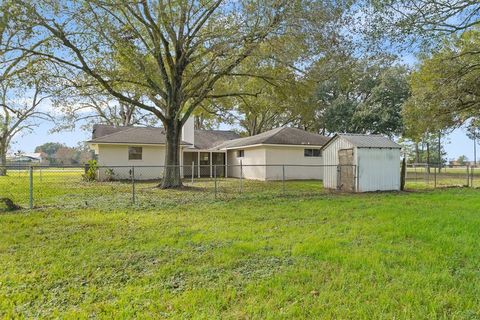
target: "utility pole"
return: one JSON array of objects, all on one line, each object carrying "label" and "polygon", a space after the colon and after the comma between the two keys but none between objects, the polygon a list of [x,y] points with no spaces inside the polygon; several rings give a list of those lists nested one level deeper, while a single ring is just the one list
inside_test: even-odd
[{"label": "utility pole", "polygon": [[473,137],[474,149],[474,167],[476,168],[477,163],[476,158],[476,147],[477,141],[476,143],[477,134],[477,130],[475,129]]}]

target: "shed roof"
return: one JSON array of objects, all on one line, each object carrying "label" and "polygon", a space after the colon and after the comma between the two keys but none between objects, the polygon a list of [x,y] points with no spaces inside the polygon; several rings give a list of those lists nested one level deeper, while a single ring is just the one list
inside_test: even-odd
[{"label": "shed roof", "polygon": [[224,142],[216,147],[219,149],[225,149],[250,146],[252,145],[267,144],[290,145],[305,145],[322,146],[330,140],[327,137],[295,128],[285,127],[280,127],[257,135]]},{"label": "shed roof", "polygon": [[401,149],[401,146],[393,141],[386,137],[381,135],[359,134],[336,134],[327,144],[322,147],[326,148],[331,142],[340,137],[344,139],[350,143],[354,146],[358,148],[376,148]]}]

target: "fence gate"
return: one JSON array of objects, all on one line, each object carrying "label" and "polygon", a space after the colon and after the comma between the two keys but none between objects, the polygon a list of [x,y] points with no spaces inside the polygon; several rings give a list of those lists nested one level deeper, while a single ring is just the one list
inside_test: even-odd
[{"label": "fence gate", "polygon": [[339,164],[337,168],[337,189],[344,191],[351,192],[355,191],[355,177],[354,154],[353,149],[343,149],[338,151]]}]

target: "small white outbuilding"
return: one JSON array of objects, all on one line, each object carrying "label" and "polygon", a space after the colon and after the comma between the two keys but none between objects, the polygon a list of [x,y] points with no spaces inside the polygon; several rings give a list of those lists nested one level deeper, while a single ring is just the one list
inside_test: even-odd
[{"label": "small white outbuilding", "polygon": [[354,192],[389,191],[396,191],[400,190],[400,156],[401,146],[387,138],[383,136],[379,135],[347,134],[336,134],[328,143],[323,146],[322,151],[324,162],[324,187],[328,189],[333,189]]}]

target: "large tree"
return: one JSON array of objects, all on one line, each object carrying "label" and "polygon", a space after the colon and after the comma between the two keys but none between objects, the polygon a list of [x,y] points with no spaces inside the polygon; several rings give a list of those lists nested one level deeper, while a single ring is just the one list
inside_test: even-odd
[{"label": "large tree", "polygon": [[[235,69],[254,52],[259,45],[289,28],[283,23],[299,3],[285,0],[243,1],[224,1],[220,0],[188,1],[139,0],[128,3],[119,0],[21,1],[12,0],[18,22],[31,29],[34,37],[44,39],[43,46],[28,51],[45,57],[80,75],[87,75],[110,94],[119,100],[150,112],[159,118],[164,125],[167,139],[165,162],[167,166],[162,184],[163,188],[181,187],[179,163],[180,158],[179,147],[182,126],[194,110],[206,99],[218,98],[212,91],[218,82],[230,76],[235,76]],[[126,85],[133,86],[142,94],[141,99],[125,95],[123,90]],[[236,95],[236,92],[228,92],[221,95]]]},{"label": "large tree", "polygon": [[[407,79],[408,70],[402,66],[391,66],[387,63],[379,61],[371,61],[349,57],[342,57],[331,60],[321,61],[319,66],[312,70],[311,76],[319,79],[312,102],[315,108],[309,110],[311,116],[305,116],[303,120],[306,127],[313,127],[317,126],[315,130],[324,134],[339,132],[358,133],[377,133],[392,136],[400,134],[403,130],[403,123],[401,115],[402,106],[409,95],[409,91]],[[325,70],[336,70],[335,74],[329,71],[325,74]]]},{"label": "large tree", "polygon": [[454,35],[446,39],[437,51],[423,58],[419,67],[413,74],[411,80],[412,96],[407,103],[404,109],[404,114],[409,135],[419,136],[426,132],[433,132],[446,129],[459,127],[473,119],[478,119],[480,115],[480,88],[478,84],[480,80],[480,67],[478,62],[480,57],[480,30],[472,29],[458,36]]},{"label": "large tree", "polygon": [[243,92],[244,94],[219,100],[207,101],[204,110],[216,115],[225,123],[240,127],[240,131],[246,135],[252,136],[277,127],[293,123],[298,117],[299,112],[309,93],[307,89],[308,84],[289,67],[276,61],[267,61],[260,59],[251,59],[238,70],[245,74],[257,75],[244,79],[239,78],[224,82],[217,88],[217,92],[227,91],[233,88],[238,92]]},{"label": "large tree", "polygon": [[32,68],[22,70],[22,72],[4,79],[0,83],[0,175],[6,175],[6,154],[11,144],[13,138],[22,133],[28,132],[38,125],[38,120],[51,120],[51,116],[42,110],[43,102],[52,96],[47,91],[48,83],[38,69]]}]

